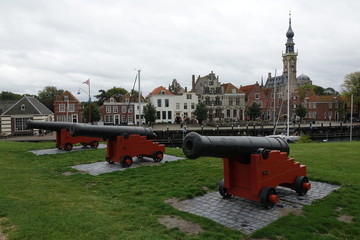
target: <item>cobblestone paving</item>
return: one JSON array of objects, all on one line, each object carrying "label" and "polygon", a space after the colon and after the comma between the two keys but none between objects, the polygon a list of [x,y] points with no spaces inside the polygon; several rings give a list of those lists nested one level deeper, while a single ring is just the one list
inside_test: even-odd
[{"label": "cobblestone paving", "polygon": [[[98,162],[90,164],[85,164],[73,166],[71,167],[78,170],[89,174],[95,176],[105,173],[109,173],[115,171],[122,171],[128,168],[124,168],[123,169],[119,163],[115,163],[111,164],[105,161],[101,162]],[[155,163],[151,158],[147,158],[145,157],[140,159],[136,157],[133,158],[133,163],[129,168],[134,168],[142,166],[160,164],[162,163],[176,161],[184,158],[177,157],[165,154],[164,155],[163,159],[160,163]]]},{"label": "cobblestone paving", "polygon": [[[48,149],[36,150],[28,151],[37,155],[50,154],[56,154],[63,153],[67,153],[67,151],[56,149],[58,148],[54,148],[52,149]],[[88,147],[78,146],[74,146],[71,152],[76,151],[80,151],[88,149],[92,149],[91,148],[87,146]],[[106,148],[106,144],[99,144],[98,148],[101,149]]]},{"label": "cobblestone paving", "polygon": [[267,210],[262,207],[260,203],[233,196],[232,198],[226,199],[222,198],[218,192],[212,192],[200,197],[183,201],[179,204],[178,209],[184,211],[200,216],[211,219],[229,228],[241,231],[247,234],[250,234],[256,230],[264,227],[284,215],[285,210],[293,210],[300,209],[305,205],[310,205],[312,201],[323,198],[335,190],[339,189],[340,186],[319,182],[311,181],[312,187],[306,196],[298,196],[295,191],[281,187],[277,187],[276,189],[280,198],[280,201],[273,209]]}]

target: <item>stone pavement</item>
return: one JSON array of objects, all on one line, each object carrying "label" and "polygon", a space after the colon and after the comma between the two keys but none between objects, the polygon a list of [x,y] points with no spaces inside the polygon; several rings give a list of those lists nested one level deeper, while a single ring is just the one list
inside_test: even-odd
[{"label": "stone pavement", "polygon": [[304,205],[310,205],[314,200],[323,198],[335,190],[339,189],[340,186],[319,182],[311,181],[312,187],[309,191],[306,196],[298,196],[296,192],[290,189],[282,187],[277,187],[276,189],[281,201],[271,209],[267,210],[262,207],[260,203],[233,196],[232,198],[226,199],[222,198],[218,192],[211,192],[203,196],[198,197],[180,202],[180,204],[174,204],[172,205],[180,210],[211,219],[229,228],[241,231],[247,234],[250,234],[255,231],[266,226],[276,220],[290,212],[299,212]]},{"label": "stone pavement", "polygon": [[[50,154],[67,153],[68,153],[67,151],[56,149],[58,148],[54,148],[52,149],[48,149],[36,150],[28,151],[37,155]],[[88,147],[78,146],[74,146],[72,150],[69,152],[83,151],[81,150],[91,149],[91,148],[87,146]],[[106,144],[99,144],[98,148],[101,149],[106,148]]]},{"label": "stone pavement", "polygon": [[[79,170],[79,171],[87,173],[91,175],[96,176],[105,173],[109,173],[115,171],[122,171],[128,168],[122,168],[120,164],[118,163],[113,163],[111,164],[106,161],[102,161],[104,162],[98,162],[89,164],[85,164],[72,166],[72,168]],[[157,163],[154,162],[153,159],[145,157],[144,158],[140,158],[134,157],[133,159],[133,163],[129,168],[134,168],[142,166],[154,165],[169,162],[176,161],[184,158],[177,157],[165,154],[164,153],[163,159],[161,162]]]}]

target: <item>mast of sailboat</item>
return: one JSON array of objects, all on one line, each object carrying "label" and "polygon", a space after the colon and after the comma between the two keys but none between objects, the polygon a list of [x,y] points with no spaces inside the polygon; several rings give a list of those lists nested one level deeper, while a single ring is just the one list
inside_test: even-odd
[{"label": "mast of sailboat", "polygon": [[274,84],[274,101],[273,116],[273,125],[275,129],[276,123],[276,72],[277,70],[275,69]]},{"label": "mast of sailboat", "polygon": [[141,70],[138,70],[138,92],[139,96],[138,94],[139,102],[139,125],[140,127],[142,123],[141,114],[141,98],[140,83],[140,74]]}]

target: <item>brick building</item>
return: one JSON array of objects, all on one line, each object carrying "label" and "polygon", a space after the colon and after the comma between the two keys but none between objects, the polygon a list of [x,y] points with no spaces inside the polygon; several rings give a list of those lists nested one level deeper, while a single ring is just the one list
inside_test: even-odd
[{"label": "brick building", "polygon": [[71,92],[67,91],[65,91],[62,95],[58,96],[54,102],[54,109],[55,121],[60,122],[70,122],[79,123],[83,122],[83,108],[80,102]]}]

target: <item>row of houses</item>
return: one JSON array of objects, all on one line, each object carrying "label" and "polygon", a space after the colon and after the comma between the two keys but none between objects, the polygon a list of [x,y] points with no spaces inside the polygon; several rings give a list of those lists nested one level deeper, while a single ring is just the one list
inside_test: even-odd
[{"label": "row of houses", "polygon": [[[208,109],[208,121],[239,122],[249,120],[246,109],[256,102],[261,108],[261,120],[270,122],[276,119],[286,118],[286,98],[283,94],[255,83],[251,85],[236,87],[230,83],[222,84],[212,71],[209,75],[196,78],[192,75],[192,90],[176,94],[161,86],[157,87],[145,97],[141,96],[140,103],[138,97],[131,97],[127,94],[119,101],[112,97],[106,101],[100,108],[101,120],[105,125],[139,124],[139,105],[143,112],[143,108],[149,101],[156,107],[157,123],[179,123],[183,121],[197,122],[194,113],[197,103],[204,102]],[[27,134],[26,123],[28,119],[65,122],[83,122],[83,108],[78,99],[70,91],[66,91],[54,101],[54,112],[51,111],[34,97],[26,96],[18,101],[0,101],[1,134],[5,135],[14,134]],[[306,108],[305,120],[314,121],[335,121],[344,120],[347,111],[343,100],[338,96],[318,96],[312,91],[303,91],[296,89],[290,96],[290,120],[296,119],[296,106],[301,105]],[[142,124],[145,118],[142,116]]]}]

